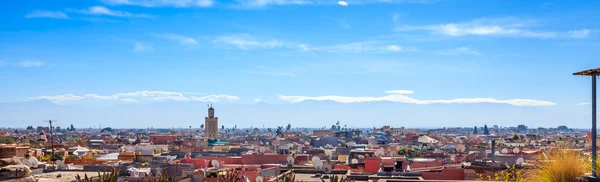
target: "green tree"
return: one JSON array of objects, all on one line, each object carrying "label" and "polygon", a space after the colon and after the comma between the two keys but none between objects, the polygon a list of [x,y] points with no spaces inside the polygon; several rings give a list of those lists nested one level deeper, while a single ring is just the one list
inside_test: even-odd
[{"label": "green tree", "polygon": [[15,142],[14,138],[10,136],[0,136],[0,144],[14,144]]},{"label": "green tree", "polygon": [[27,126],[27,128],[25,129],[30,130],[34,130],[33,126]]},{"label": "green tree", "polygon": [[204,129],[205,125],[203,124],[199,127],[202,129]]},{"label": "green tree", "polygon": [[473,135],[474,133],[475,135],[478,134],[477,127],[478,126],[475,126],[473,131]]},{"label": "green tree", "polygon": [[113,129],[110,127],[105,127],[107,128],[103,128],[103,129],[99,131],[102,132],[109,132],[109,133],[113,132]]},{"label": "green tree", "polygon": [[225,126],[223,124],[221,128],[223,131],[225,128]]},{"label": "green tree", "polygon": [[75,129],[72,123],[70,126],[70,131],[75,131]]},{"label": "green tree", "polygon": [[289,131],[291,128],[292,127],[291,124],[288,124],[286,128],[286,131]]},{"label": "green tree", "polygon": [[279,136],[283,137],[283,133],[282,129],[283,131],[283,126],[278,126],[278,127],[276,131],[276,135]]}]

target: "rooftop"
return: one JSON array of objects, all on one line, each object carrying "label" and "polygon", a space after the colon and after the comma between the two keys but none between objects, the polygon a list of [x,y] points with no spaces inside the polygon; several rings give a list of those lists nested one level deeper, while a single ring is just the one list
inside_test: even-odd
[{"label": "rooftop", "polygon": [[590,76],[596,76],[600,75],[600,68],[596,68],[592,69],[581,71],[574,73],[573,74],[573,75]]}]

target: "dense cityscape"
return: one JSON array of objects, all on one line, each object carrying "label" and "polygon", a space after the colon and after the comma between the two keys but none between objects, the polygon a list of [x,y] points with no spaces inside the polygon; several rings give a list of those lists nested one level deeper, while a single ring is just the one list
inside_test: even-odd
[{"label": "dense cityscape", "polygon": [[[565,126],[558,126],[554,128],[528,128],[525,124],[512,127],[483,126],[429,129],[413,129],[389,125],[371,128],[349,128],[339,121],[333,122],[331,127],[315,128],[294,127],[290,124],[273,128],[249,128],[225,127],[226,121],[219,121],[212,104],[201,127],[158,129],[76,128],[73,124],[65,128],[45,126],[28,126],[24,128],[3,128],[0,149],[0,156],[3,166],[16,163],[28,166],[27,170],[15,172],[3,172],[6,179],[26,175],[25,179],[71,181],[83,175],[94,177],[98,171],[113,171],[111,175],[127,181],[161,180],[165,176],[178,181],[273,181],[294,179],[298,181],[320,181],[324,178],[336,178],[353,181],[404,180],[412,181],[425,180],[516,180],[528,170],[533,169],[546,152],[562,147],[581,152],[589,157],[591,136],[589,131],[572,129]],[[506,176],[497,176],[501,172]]]},{"label": "dense cityscape", "polygon": [[597,92],[600,74],[600,1],[550,0],[122,0],[0,0],[0,164],[0,181],[13,182],[386,182],[462,182],[485,181],[525,182],[600,182]]}]

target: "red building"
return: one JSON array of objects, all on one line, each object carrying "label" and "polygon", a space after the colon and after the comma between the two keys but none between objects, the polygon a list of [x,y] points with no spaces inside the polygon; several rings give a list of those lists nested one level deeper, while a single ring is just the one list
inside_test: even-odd
[{"label": "red building", "polygon": [[149,138],[150,142],[152,142],[152,144],[159,145],[163,145],[167,144],[176,140],[176,136],[168,135],[151,135]]}]

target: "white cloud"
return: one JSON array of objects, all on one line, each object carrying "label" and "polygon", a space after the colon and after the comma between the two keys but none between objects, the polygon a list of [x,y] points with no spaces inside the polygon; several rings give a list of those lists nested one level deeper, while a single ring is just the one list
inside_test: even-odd
[{"label": "white cloud", "polygon": [[121,99],[121,101],[128,103],[137,102],[137,100],[129,98],[124,98],[126,99]]},{"label": "white cloud", "polygon": [[118,100],[118,96],[115,95],[111,96],[102,96],[95,94],[86,94],[82,97],[93,99],[104,100]]},{"label": "white cloud", "polygon": [[83,97],[71,94],[66,94],[62,95],[46,96],[31,97],[24,100],[36,100],[45,99],[55,103],[61,103],[67,101],[72,101],[79,100],[83,99]]},{"label": "white cloud", "polygon": [[194,45],[198,43],[195,39],[188,37],[180,35],[174,34],[152,34],[156,37],[157,37],[169,40],[178,41],[180,44],[185,45]]},{"label": "white cloud", "polygon": [[385,93],[394,94],[412,94],[415,92],[411,90],[391,90],[389,91],[385,91]]},{"label": "white cloud", "polygon": [[468,47],[460,47],[456,48],[448,50],[437,51],[433,52],[436,54],[445,55],[451,55],[449,56],[458,55],[481,55],[483,54],[479,52]]},{"label": "white cloud", "polygon": [[263,101],[262,100],[258,98],[255,98],[254,101],[256,103]]},{"label": "white cloud", "polygon": [[239,36],[220,36],[213,40],[213,43],[225,44],[229,45],[233,45],[240,49],[247,50],[245,49],[260,48],[272,48],[281,47],[285,45],[284,42],[276,39],[268,40],[259,40],[256,38],[252,36],[246,35],[241,35]]},{"label": "white cloud", "polygon": [[105,3],[111,5],[128,5],[148,7],[175,7],[179,8],[192,7],[210,7],[214,4],[212,0],[101,0]]},{"label": "white cloud", "polygon": [[237,0],[238,6],[252,8],[271,6],[296,5],[335,5],[346,6],[349,4],[357,5],[372,4],[388,4],[411,3],[429,3],[434,1],[432,0],[351,0],[335,1],[313,0]]},{"label": "white cloud", "polygon": [[124,11],[112,10],[102,6],[92,6],[87,9],[74,11],[83,14],[93,15],[106,16],[123,17],[144,18],[153,18],[155,17],[147,14],[136,14]]},{"label": "white cloud", "polygon": [[583,102],[575,104],[578,106],[588,105],[592,104],[589,102]]},{"label": "white cloud", "polygon": [[455,37],[474,35],[477,36],[496,36],[519,37],[548,38],[557,38],[561,33],[559,32],[538,30],[530,29],[536,22],[519,20],[514,18],[499,18],[495,19],[481,18],[468,22],[450,23],[434,25],[416,26],[406,26],[396,27],[395,30],[400,32],[415,31],[429,31],[434,34],[438,34]]},{"label": "white cloud", "polygon": [[134,51],[137,52],[145,52],[152,51],[153,49],[152,45],[150,45],[142,43],[137,42],[135,43],[134,44]]},{"label": "white cloud", "polygon": [[552,102],[528,99],[518,99],[500,100],[493,98],[461,98],[445,100],[420,100],[406,96],[408,94],[412,94],[413,92],[409,90],[396,90],[394,91],[385,91],[391,95],[389,95],[378,97],[355,97],[337,96],[333,95],[329,96],[317,96],[313,97],[307,96],[286,96],[280,95],[279,98],[281,100],[290,102],[295,103],[301,102],[309,100],[318,101],[332,101],[342,103],[350,103],[373,102],[378,102],[383,101],[403,103],[416,104],[463,104],[486,103],[503,104],[507,104],[515,106],[551,106],[556,104]]},{"label": "white cloud", "polygon": [[33,61],[29,60],[26,60],[19,62],[19,65],[22,67],[40,67],[44,65],[46,63],[39,61]]},{"label": "white cloud", "polygon": [[413,51],[416,49],[409,48],[405,48],[395,45],[384,45],[379,42],[370,41],[365,42],[355,42],[343,44],[339,44],[327,46],[318,46],[312,47],[314,46],[303,45],[302,50],[305,51],[322,51],[338,53],[351,53],[374,52],[392,52],[409,51]]},{"label": "white cloud", "polygon": [[222,95],[213,95],[215,94],[201,97],[196,97],[192,96],[191,98],[196,101],[207,102],[219,102],[223,100],[229,101],[233,101],[238,100],[240,99],[236,96],[226,95],[220,94]]},{"label": "white cloud", "polygon": [[588,37],[588,36],[590,32],[590,30],[586,29],[582,29],[580,30],[572,30],[568,31],[568,33],[569,37],[574,38],[575,38],[579,39]]},{"label": "white cloud", "polygon": [[56,103],[61,103],[67,101],[74,101],[87,99],[92,100],[110,100],[126,102],[132,102],[145,101],[149,102],[154,101],[163,101],[167,100],[176,101],[191,101],[214,102],[218,102],[224,100],[230,101],[234,101],[240,99],[236,96],[226,95],[223,94],[219,95],[208,95],[200,97],[187,97],[183,94],[178,92],[158,91],[141,91],[120,93],[109,95],[87,94],[81,96],[70,94],[49,96],[45,96],[31,97],[24,100],[33,100],[46,99]]},{"label": "white cloud", "polygon": [[59,11],[44,11],[36,10],[29,13],[24,17],[29,18],[48,18],[61,19],[65,19],[69,18],[68,15],[63,12]]}]

